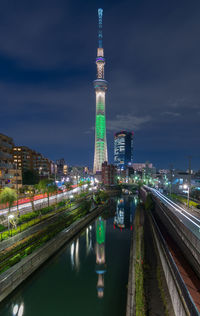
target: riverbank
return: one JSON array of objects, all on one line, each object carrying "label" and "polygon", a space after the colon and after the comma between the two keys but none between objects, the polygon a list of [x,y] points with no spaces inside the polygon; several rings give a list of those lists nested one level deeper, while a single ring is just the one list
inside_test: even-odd
[{"label": "riverbank", "polygon": [[54,238],[49,241],[43,246],[37,250],[32,254],[25,258],[0,276],[0,281],[1,285],[0,292],[0,302],[6,297],[20,284],[27,278],[48,259],[57,251],[68,241],[72,238],[84,227],[89,224],[91,220],[92,220],[105,209],[108,205],[106,204],[98,208],[94,208],[91,212],[82,218],[78,220],[69,227],[57,234]]},{"label": "riverbank", "polygon": [[144,205],[140,203],[137,207],[133,224],[133,228],[131,246],[130,252],[129,273],[126,316],[155,316],[174,315],[168,292],[164,275],[157,250],[154,241],[152,233],[151,224],[149,220],[148,210],[145,210]]}]

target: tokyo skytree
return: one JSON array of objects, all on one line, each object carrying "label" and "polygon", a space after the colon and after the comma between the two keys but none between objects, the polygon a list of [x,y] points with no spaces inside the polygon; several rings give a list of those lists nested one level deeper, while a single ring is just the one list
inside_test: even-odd
[{"label": "tokyo skytree", "polygon": [[96,114],[95,137],[95,144],[94,163],[93,170],[94,174],[101,172],[102,168],[102,164],[104,161],[108,161],[107,147],[106,132],[105,106],[105,94],[107,90],[108,83],[104,78],[104,70],[105,62],[103,45],[102,41],[103,37],[102,32],[102,25],[103,9],[98,9],[98,43],[96,63],[97,67],[97,78],[94,82],[94,86],[96,97]]}]

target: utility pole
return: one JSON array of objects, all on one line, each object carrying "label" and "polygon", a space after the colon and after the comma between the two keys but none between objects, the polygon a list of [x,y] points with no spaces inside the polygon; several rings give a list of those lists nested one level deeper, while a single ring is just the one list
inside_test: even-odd
[{"label": "utility pole", "polygon": [[171,163],[170,168],[170,197],[172,193],[172,174],[173,170],[173,166]]},{"label": "utility pole", "polygon": [[188,178],[189,188],[191,185],[191,162],[192,156],[188,156]]},{"label": "utility pole", "polygon": [[187,205],[189,209],[189,194],[191,189],[191,162],[192,156],[188,156],[188,204],[187,202],[188,205]]},{"label": "utility pole", "polygon": [[16,184],[17,198],[17,215],[19,215],[18,200],[18,173],[17,164],[13,164],[15,165],[15,174]]}]

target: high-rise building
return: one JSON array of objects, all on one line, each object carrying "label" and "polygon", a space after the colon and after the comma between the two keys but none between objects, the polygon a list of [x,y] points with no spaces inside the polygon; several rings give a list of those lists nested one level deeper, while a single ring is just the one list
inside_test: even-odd
[{"label": "high-rise building", "polygon": [[38,172],[41,177],[47,177],[52,174],[55,173],[55,166],[54,162],[43,156],[42,154],[35,151],[25,146],[14,146],[13,149],[13,160],[15,164],[16,164],[18,169],[22,170],[22,172],[24,172],[28,170],[34,170]]},{"label": "high-rise building", "polygon": [[130,166],[133,162],[133,132],[121,131],[115,134],[114,143],[114,163],[117,167],[117,168],[122,170],[126,169],[126,167]]},{"label": "high-rise building", "polygon": [[13,139],[3,134],[0,134],[0,188],[5,187],[3,186],[8,186],[12,188],[19,188],[22,184],[22,179],[21,172],[15,163],[13,163],[13,157],[12,152],[14,144]]},{"label": "high-rise building", "polygon": [[94,163],[93,170],[94,174],[101,172],[102,168],[102,164],[104,161],[108,161],[107,147],[106,132],[105,106],[105,95],[107,88],[107,81],[104,80],[104,68],[105,64],[104,51],[102,43],[102,37],[103,39],[102,30],[102,25],[103,9],[98,9],[99,28],[98,29],[98,43],[96,63],[97,67],[97,78],[94,82],[94,87],[96,95],[96,115],[95,138],[95,146]]},{"label": "high-rise building", "polygon": [[116,171],[116,167],[114,165],[110,164],[109,164],[106,162],[105,161],[102,165],[102,171],[101,175],[102,179],[102,183],[105,185],[109,185],[108,186],[116,184],[115,183]]},{"label": "high-rise building", "polygon": [[57,173],[58,177],[62,176],[67,175],[68,170],[68,166],[67,166],[64,158],[62,158],[57,160],[56,161],[57,169]]}]

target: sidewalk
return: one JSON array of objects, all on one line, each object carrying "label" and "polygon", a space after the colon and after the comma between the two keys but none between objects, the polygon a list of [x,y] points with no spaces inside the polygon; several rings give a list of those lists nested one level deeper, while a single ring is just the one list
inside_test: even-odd
[{"label": "sidewalk", "polygon": [[59,216],[60,216],[60,214],[71,211],[77,208],[80,204],[81,203],[77,203],[76,205],[58,213],[51,216],[50,218],[43,221],[37,224],[18,234],[8,239],[1,242],[0,243],[0,251],[1,251],[9,247],[16,242],[27,237],[32,234],[33,234],[42,229],[48,225],[54,222],[55,218]]}]

